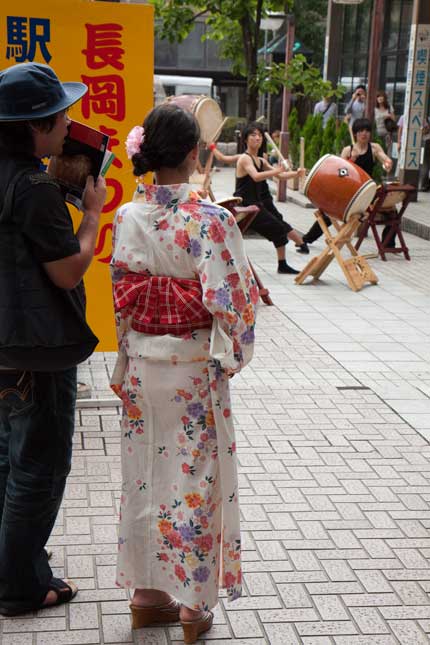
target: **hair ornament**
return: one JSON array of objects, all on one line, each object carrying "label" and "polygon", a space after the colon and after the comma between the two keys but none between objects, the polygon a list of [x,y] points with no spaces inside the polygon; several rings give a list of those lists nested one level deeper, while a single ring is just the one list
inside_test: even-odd
[{"label": "hair ornament", "polygon": [[140,149],[140,146],[144,140],[144,128],[141,126],[134,126],[128,134],[125,142],[125,146],[128,159],[132,158],[134,154],[138,153]]}]

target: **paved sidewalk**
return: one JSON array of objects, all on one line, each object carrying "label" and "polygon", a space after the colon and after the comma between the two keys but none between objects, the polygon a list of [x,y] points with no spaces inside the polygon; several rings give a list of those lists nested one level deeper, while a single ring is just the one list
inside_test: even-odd
[{"label": "paved sidewalk", "polygon": [[[240,471],[245,597],[229,605],[222,600],[216,611],[216,625],[200,643],[243,645],[422,645],[430,643],[430,329],[429,242],[406,233],[412,261],[397,257],[370,261],[380,282],[357,293],[350,291],[334,262],[319,283],[296,286],[292,277],[275,274],[275,252],[265,240],[253,237],[246,240],[248,252],[273,298],[275,307],[260,306],[255,359],[232,383]],[[181,630],[177,627],[131,631],[126,593],[114,586],[118,501],[120,493],[119,410],[114,401],[107,407],[81,407],[78,411],[73,465],[62,510],[50,542],[54,552],[55,573],[76,579],[81,591],[71,604],[19,619],[0,619],[0,645],[73,645],[96,644],[174,645],[181,643]],[[80,379],[91,381],[99,398],[111,397],[107,380],[115,356],[97,353],[80,371]],[[289,221],[303,231],[312,220],[312,211],[290,203],[282,206]],[[300,256],[288,245],[288,261],[301,268],[311,256]],[[312,245],[312,255],[323,249],[323,241]],[[363,252],[370,252],[373,244],[368,239]]]}]

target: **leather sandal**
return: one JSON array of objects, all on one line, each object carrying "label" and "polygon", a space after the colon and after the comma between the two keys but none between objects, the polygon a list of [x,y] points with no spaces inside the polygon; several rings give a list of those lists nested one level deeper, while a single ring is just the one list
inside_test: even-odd
[{"label": "leather sandal", "polygon": [[213,622],[214,614],[210,611],[205,611],[201,617],[195,620],[191,621],[181,621],[184,637],[184,643],[187,645],[191,645],[195,643],[200,635],[205,632],[211,629]]},{"label": "leather sandal", "polygon": [[78,591],[78,587],[71,581],[67,579],[63,580],[59,578],[54,578],[53,576],[48,587],[48,591],[54,591],[57,597],[55,602],[47,604],[43,604],[38,608],[42,609],[60,605],[70,602],[76,595]]},{"label": "leather sandal", "polygon": [[179,622],[180,603],[174,599],[166,605],[146,607],[130,604],[130,608],[132,617],[132,629],[139,629],[150,625]]},{"label": "leather sandal", "polygon": [[43,603],[34,607],[25,609],[19,608],[12,608],[14,607],[6,608],[0,607],[0,614],[9,617],[13,617],[48,608],[58,606],[70,602],[76,595],[78,591],[78,587],[70,580],[64,580],[53,577],[49,583],[47,593],[52,590],[56,595],[56,600],[51,603]]}]

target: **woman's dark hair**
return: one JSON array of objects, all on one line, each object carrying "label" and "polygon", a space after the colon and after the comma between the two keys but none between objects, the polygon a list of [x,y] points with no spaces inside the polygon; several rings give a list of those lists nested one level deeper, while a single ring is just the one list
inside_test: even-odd
[{"label": "woman's dark hair", "polygon": [[244,149],[246,149],[247,140],[250,134],[256,131],[259,131],[263,138],[263,142],[258,151],[258,154],[261,155],[266,151],[266,140],[264,134],[265,130],[263,126],[260,122],[251,122],[246,125],[242,131],[241,135],[241,139],[244,145]]},{"label": "woman's dark hair", "polygon": [[355,135],[359,132],[365,130],[369,132],[372,132],[372,125],[369,119],[363,118],[359,119],[357,119],[353,122],[352,129],[353,134]]},{"label": "woman's dark hair", "polygon": [[382,90],[381,90],[377,92],[376,97],[376,107],[380,107],[379,106],[377,99],[380,95],[381,96],[384,98],[383,107],[387,110],[391,109],[390,108],[388,98],[386,92]]},{"label": "woman's dark hair", "polygon": [[44,118],[35,120],[11,122],[0,122],[0,154],[17,157],[28,157],[34,155],[34,141],[31,126],[38,128],[46,132],[50,132],[53,128],[57,120],[57,113]]},{"label": "woman's dark hair", "polygon": [[197,121],[191,113],[182,109],[175,105],[167,103],[155,107],[146,117],[143,124],[144,130],[144,137],[138,152],[132,156],[133,170],[134,175],[139,176],[143,175],[150,171],[157,170],[163,167],[174,168],[180,166],[190,151],[197,145],[200,135],[200,131]]}]

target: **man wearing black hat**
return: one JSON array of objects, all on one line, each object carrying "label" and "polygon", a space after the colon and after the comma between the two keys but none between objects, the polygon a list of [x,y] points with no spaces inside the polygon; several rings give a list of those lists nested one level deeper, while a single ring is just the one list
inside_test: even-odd
[{"label": "man wearing black hat", "polygon": [[[78,589],[72,582],[54,578],[44,548],[55,522],[71,463],[72,441],[76,392],[76,366],[71,356],[66,368],[45,367],[43,351],[35,342],[34,351],[24,351],[18,346],[31,347],[37,325],[52,328],[52,339],[70,326],[69,317],[61,314],[68,306],[82,316],[78,321],[78,335],[91,332],[85,322],[83,285],[81,281],[93,257],[100,215],[106,196],[104,179],[88,179],[84,196],[82,222],[74,234],[70,216],[57,182],[40,169],[40,158],[61,153],[69,122],[66,110],[86,93],[87,87],[80,83],[61,83],[50,66],[25,62],[0,72],[0,288],[2,295],[0,306],[0,614],[11,616],[66,602],[73,598]],[[52,302],[61,301],[55,324],[53,308],[45,307],[43,291],[48,292]],[[14,326],[12,331],[15,355],[10,351],[11,319]],[[33,366],[39,352],[38,367]]]}]

